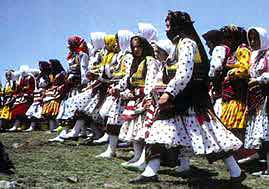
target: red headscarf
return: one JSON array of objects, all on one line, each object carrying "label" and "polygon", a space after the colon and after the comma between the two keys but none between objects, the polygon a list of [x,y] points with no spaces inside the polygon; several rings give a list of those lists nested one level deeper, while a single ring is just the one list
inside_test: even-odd
[{"label": "red headscarf", "polygon": [[69,49],[71,47],[72,50],[68,53],[67,60],[71,59],[73,56],[73,54],[78,54],[79,52],[83,52],[87,54],[88,56],[89,51],[87,45],[87,44],[84,39],[83,39],[79,36],[73,35],[75,36],[70,36],[68,39],[68,45]]}]

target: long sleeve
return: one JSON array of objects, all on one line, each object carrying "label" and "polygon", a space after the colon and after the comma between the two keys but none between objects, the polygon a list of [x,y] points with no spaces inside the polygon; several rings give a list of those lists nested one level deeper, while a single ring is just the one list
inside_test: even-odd
[{"label": "long sleeve", "polygon": [[212,54],[211,60],[210,63],[210,67],[209,76],[212,77],[214,76],[214,73],[215,69],[219,68],[223,63],[224,59],[225,61],[226,53],[226,48],[223,46],[216,46],[213,51]]},{"label": "long sleeve", "polygon": [[178,56],[177,69],[176,74],[174,78],[170,80],[165,91],[175,97],[177,94],[183,90],[191,79],[193,70],[194,62],[194,57],[196,49],[196,43],[193,41],[189,39],[186,38],[179,42],[177,50],[178,50]]},{"label": "long sleeve", "polygon": [[89,58],[87,54],[83,53],[81,53],[80,56],[81,74],[81,84],[86,84],[88,81],[87,77],[86,76],[86,75],[88,71]]},{"label": "long sleeve", "polygon": [[160,64],[157,60],[153,59],[155,60],[147,61],[147,72],[145,80],[145,85],[144,92],[147,97],[155,86],[156,84],[156,77],[160,69]]}]

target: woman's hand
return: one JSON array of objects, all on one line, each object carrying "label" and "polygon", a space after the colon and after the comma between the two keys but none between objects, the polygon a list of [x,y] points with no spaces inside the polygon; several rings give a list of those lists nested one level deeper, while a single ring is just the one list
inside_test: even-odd
[{"label": "woman's hand", "polygon": [[257,84],[258,84],[258,82],[255,78],[251,78],[251,79],[248,83],[249,86],[253,86]]},{"label": "woman's hand", "polygon": [[162,105],[166,103],[167,103],[170,97],[171,96],[167,93],[164,93],[159,99],[158,103],[160,104],[158,105]]}]

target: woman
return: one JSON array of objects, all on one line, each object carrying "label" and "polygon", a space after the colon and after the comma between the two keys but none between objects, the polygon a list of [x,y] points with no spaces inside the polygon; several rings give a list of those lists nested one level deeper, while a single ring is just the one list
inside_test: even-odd
[{"label": "woman", "polygon": [[33,102],[31,106],[29,108],[26,113],[26,115],[31,122],[30,127],[25,131],[30,132],[34,130],[35,130],[37,122],[41,120],[41,116],[43,101],[44,94],[46,89],[50,86],[50,81],[49,77],[50,73],[50,67],[48,62],[44,61],[39,61],[39,66],[40,74],[37,76],[36,81],[37,84],[33,94]]},{"label": "woman", "polygon": [[[190,169],[187,156],[192,152],[196,155],[206,155],[209,161],[213,162],[218,159],[223,159],[229,170],[231,177],[231,182],[241,182],[245,177],[230,152],[239,148],[242,144],[237,138],[222,125],[218,120],[213,112],[213,108],[209,99],[207,82],[208,62],[207,56],[202,44],[193,26],[193,22],[188,13],[177,11],[174,12],[170,11],[166,19],[166,30],[167,36],[173,43],[177,45],[176,58],[177,67],[175,76],[169,81],[163,95],[159,98],[158,102],[160,111],[159,116],[160,120],[156,120],[150,128],[146,136],[146,142],[148,146],[148,152],[146,157],[147,165],[143,173],[135,179],[130,181],[130,183],[154,182],[158,180],[157,172],[160,166],[160,150],[161,146],[175,147],[178,146],[187,151],[183,152],[181,149],[181,165],[178,169],[179,174]],[[175,106],[175,111],[170,110]],[[175,116],[171,113],[176,112]]]},{"label": "woman", "polygon": [[14,71],[12,70],[7,70],[5,74],[6,79],[6,83],[4,88],[2,92],[3,104],[0,110],[0,129],[7,129],[6,125],[8,124],[11,119],[11,114],[10,109],[13,105],[15,99],[14,96],[15,91],[16,87],[16,82],[14,77]]},{"label": "woman", "polygon": [[33,101],[33,94],[36,84],[34,76],[30,73],[30,69],[27,65],[23,65],[21,66],[20,67],[20,74],[19,81],[15,94],[15,101],[13,105],[10,110],[11,112],[11,119],[15,121],[13,127],[8,131],[16,131],[19,126],[20,126],[22,121],[25,121],[25,114],[32,103]]},{"label": "woman", "polygon": [[109,143],[106,151],[96,157],[108,158],[112,158],[114,154],[111,152],[115,152],[117,143],[117,140],[123,120],[121,119],[121,115],[123,111],[124,105],[125,107],[127,101],[124,99],[124,95],[119,93],[114,93],[118,88],[117,84],[122,81],[125,76],[129,74],[130,69],[132,61],[132,56],[130,52],[130,40],[133,35],[133,33],[127,30],[119,30],[117,34],[118,43],[120,48],[120,51],[117,56],[117,64],[110,67],[111,83],[112,83],[109,87],[108,93],[109,93],[105,101],[100,110],[100,114],[104,120],[106,118],[105,130],[107,134],[108,132],[109,138]]},{"label": "woman", "polygon": [[[101,73],[98,78],[92,80],[96,80],[90,85],[86,88],[83,90],[88,90],[85,92],[78,96],[78,101],[74,101],[76,102],[74,104],[76,108],[77,106],[75,118],[77,118],[75,125],[72,130],[72,131],[66,134],[67,135],[60,138],[65,139],[77,138],[80,132],[85,126],[85,114],[91,117],[94,113],[99,111],[95,111],[98,106],[100,107],[105,97],[106,87],[106,82],[102,82],[107,79],[108,79],[110,74],[108,73],[109,67],[115,63],[118,50],[118,48],[115,35],[107,35],[104,39],[105,43],[105,47],[107,51],[105,56],[104,56],[102,61],[98,64],[94,65],[94,69],[99,73]],[[90,77],[92,71],[91,69],[88,73],[88,77]],[[85,96],[83,95],[82,94],[85,94]]]},{"label": "woman", "polygon": [[138,159],[140,157],[142,152],[145,135],[144,136],[145,128],[143,123],[145,118],[145,109],[147,105],[150,98],[150,93],[154,85],[153,81],[157,74],[159,69],[159,63],[154,57],[154,51],[152,47],[148,41],[144,38],[139,36],[134,36],[131,40],[131,47],[133,59],[129,75],[126,78],[125,82],[121,89],[122,90],[130,89],[127,100],[129,101],[124,111],[122,116],[125,121],[124,122],[121,128],[119,138],[122,140],[133,143],[135,153]]},{"label": "woman", "polygon": [[[246,133],[245,142],[244,146],[248,149],[254,149],[259,150],[260,154],[264,153],[267,154],[267,170],[269,166],[269,138],[268,127],[269,123],[268,116],[268,94],[269,96],[268,90],[269,70],[268,66],[269,56],[269,37],[268,33],[264,28],[258,27],[251,27],[248,31],[247,38],[252,51],[251,58],[251,66],[249,72],[250,76],[249,87],[247,102],[248,119]],[[268,175],[268,170],[264,173]],[[260,155],[255,154],[257,158]]]}]

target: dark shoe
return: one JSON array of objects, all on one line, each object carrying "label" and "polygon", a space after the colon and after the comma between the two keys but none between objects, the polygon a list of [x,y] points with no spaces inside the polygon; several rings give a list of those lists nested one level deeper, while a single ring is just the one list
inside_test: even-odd
[{"label": "dark shoe", "polygon": [[139,175],[138,177],[129,181],[130,184],[141,184],[149,182],[159,182],[158,176],[156,175],[148,177],[142,176],[144,175]]},{"label": "dark shoe", "polygon": [[66,140],[78,141],[79,137],[78,136],[74,137],[62,137],[60,136],[61,139]]},{"label": "dark shoe", "polygon": [[247,177],[245,173],[246,172],[241,172],[241,175],[238,177],[232,177],[231,176],[230,183],[234,184],[243,182],[246,178]]}]

